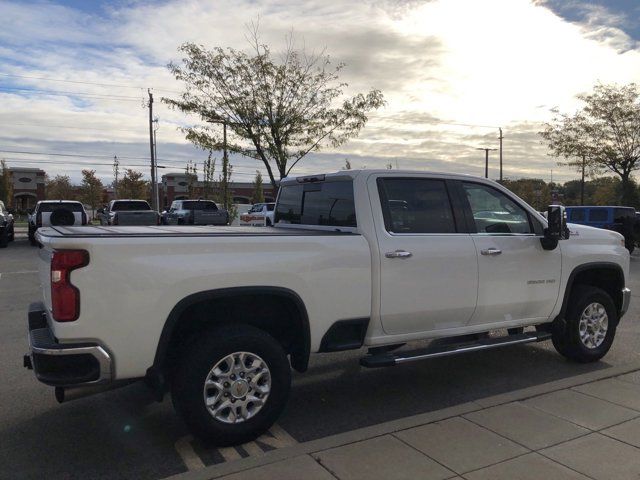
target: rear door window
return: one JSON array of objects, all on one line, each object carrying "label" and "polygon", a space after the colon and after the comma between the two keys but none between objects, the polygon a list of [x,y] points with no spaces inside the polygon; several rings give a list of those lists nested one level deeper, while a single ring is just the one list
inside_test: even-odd
[{"label": "rear door window", "polygon": [[425,233],[455,233],[456,229],[452,209],[445,182],[441,180],[418,178],[398,178],[388,177],[378,179],[378,188],[382,204],[385,227],[389,232],[396,233],[416,234]]},{"label": "rear door window", "polygon": [[604,208],[592,208],[589,212],[589,222],[604,222],[608,221],[609,213],[608,209]]},{"label": "rear door window", "polygon": [[353,181],[330,181],[282,185],[275,211],[275,222],[294,224],[353,227],[357,227],[353,190]]}]

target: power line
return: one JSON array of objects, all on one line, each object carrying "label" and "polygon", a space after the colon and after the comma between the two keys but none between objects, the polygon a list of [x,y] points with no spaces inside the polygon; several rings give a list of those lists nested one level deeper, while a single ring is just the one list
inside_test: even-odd
[{"label": "power line", "polygon": [[92,98],[101,99],[111,99],[121,101],[134,101],[139,102],[142,97],[118,95],[95,94],[80,92],[57,91],[51,90],[33,89],[14,87],[10,87],[0,86],[0,91],[7,92],[29,92],[46,95]]},{"label": "power line", "polygon": [[132,129],[124,129],[97,127],[86,127],[66,125],[37,124],[21,123],[0,123],[0,126],[15,126],[38,127],[50,128],[73,129],[81,130],[102,131],[117,131],[132,132]]},{"label": "power line", "polygon": [[103,83],[84,81],[75,80],[59,79],[26,75],[21,75],[4,73],[0,73],[1,76],[17,78],[31,79],[47,81],[56,82],[60,82],[77,84],[98,85],[96,86],[114,87],[135,89],[139,89],[143,87],[136,86],[119,84]]},{"label": "power line", "polygon": [[[108,87],[127,88],[132,89],[143,89],[143,86],[138,86],[118,84],[104,83],[74,80],[58,79],[25,75],[21,75],[4,73],[0,73],[0,76],[29,79],[39,80],[53,82],[59,82],[77,84],[81,84],[101,86]],[[181,93],[183,92],[175,91],[171,90],[157,89],[157,91],[162,91],[172,93]]]}]

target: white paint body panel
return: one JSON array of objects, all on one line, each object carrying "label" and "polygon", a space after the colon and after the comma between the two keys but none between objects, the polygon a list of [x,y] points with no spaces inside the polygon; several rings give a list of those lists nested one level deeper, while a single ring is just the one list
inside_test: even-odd
[{"label": "white paint body panel", "polygon": [[[113,355],[116,379],[139,377],[152,365],[163,326],[173,307],[182,299],[197,292],[233,287],[268,286],[290,289],[304,301],[309,317],[312,353],[318,351],[322,337],[337,319],[371,318],[364,344],[379,345],[487,331],[496,328],[529,325],[551,320],[559,313],[566,284],[572,269],[589,262],[608,262],[621,266],[627,279],[630,259],[618,233],[571,224],[575,234],[553,251],[542,250],[538,236],[506,241],[504,237],[482,238],[468,234],[391,236],[385,231],[377,192],[370,187],[378,176],[397,175],[447,179],[466,179],[470,177],[419,172],[361,171],[339,172],[353,177],[358,226],[355,235],[291,235],[287,236],[219,235],[224,231],[232,232],[241,227],[107,227],[114,233],[148,234],[159,229],[175,229],[179,236],[137,236],[96,237],[62,236],[52,229],[40,229],[38,239],[44,245],[40,265],[45,301],[50,310],[48,251],[52,249],[86,249],[90,255],[90,265],[72,273],[71,280],[81,291],[81,312],[78,321],[66,323],[51,322],[55,336],[62,342],[97,341]],[[476,251],[492,243],[506,251],[501,258],[481,258]],[[415,256],[407,260],[385,258],[383,253],[398,249],[410,250]],[[527,288],[527,279],[558,279],[553,283]],[[542,224],[545,220],[521,200],[517,201]],[[505,189],[485,179],[473,179],[490,184],[518,199]],[[245,227],[250,232],[257,232],[261,227]]]}]

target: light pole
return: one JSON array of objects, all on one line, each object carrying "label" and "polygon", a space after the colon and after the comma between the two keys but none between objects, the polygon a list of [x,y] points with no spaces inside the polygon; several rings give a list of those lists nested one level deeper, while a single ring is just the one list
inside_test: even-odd
[{"label": "light pole", "polygon": [[485,152],[485,178],[488,178],[488,165],[489,151],[495,151],[498,149],[494,148],[476,148],[476,150],[484,150]]},{"label": "light pole", "polygon": [[156,133],[159,128],[159,120],[157,116],[153,121],[155,125],[153,130],[154,152],[155,163],[154,164],[155,183],[152,187],[152,194],[157,210],[160,211],[159,197],[158,180],[158,171],[157,158],[158,160],[157,151],[157,137]]}]

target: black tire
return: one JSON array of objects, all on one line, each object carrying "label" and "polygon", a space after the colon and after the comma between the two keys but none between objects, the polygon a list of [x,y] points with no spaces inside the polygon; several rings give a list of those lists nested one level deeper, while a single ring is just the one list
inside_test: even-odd
[{"label": "black tire", "polygon": [[268,217],[266,220],[266,226],[271,227],[272,225],[272,223],[270,219]]},{"label": "black tire", "polygon": [[9,236],[9,241],[12,242],[15,240],[15,225],[12,225],[11,230]]},{"label": "black tire", "polygon": [[[194,435],[216,446],[225,446],[241,444],[253,440],[270,428],[280,415],[287,402],[291,381],[291,372],[289,362],[283,348],[272,336],[261,330],[250,326],[236,325],[216,328],[198,336],[184,351],[172,376],[172,396],[174,407]],[[204,384],[212,368],[225,357],[236,352],[248,352],[261,358],[268,367],[271,380],[271,387],[266,402],[254,416],[239,423],[226,423],[214,417],[205,405],[204,396]]]},{"label": "black tire", "polygon": [[35,230],[30,227],[29,226],[28,233],[28,239],[32,247],[37,245],[37,242],[35,238]]},{"label": "black tire", "polygon": [[[556,322],[552,331],[552,341],[557,351],[568,359],[582,363],[594,362],[600,360],[609,351],[614,339],[618,321],[617,310],[613,301],[608,293],[597,287],[582,285],[576,285],[572,290],[564,322]],[[593,303],[597,303],[604,307],[608,318],[608,324],[605,337],[598,346],[589,347],[584,344],[580,337],[580,319],[586,308]]]},{"label": "black tire", "polygon": [[9,236],[7,227],[4,227],[0,233],[0,248],[6,248],[8,245],[9,240]]}]

